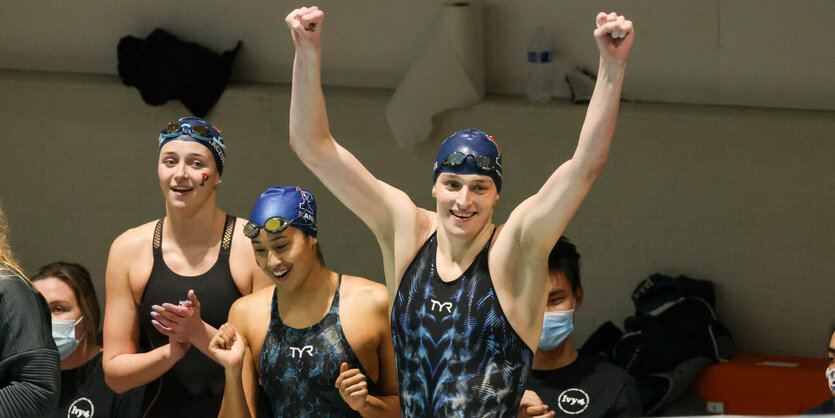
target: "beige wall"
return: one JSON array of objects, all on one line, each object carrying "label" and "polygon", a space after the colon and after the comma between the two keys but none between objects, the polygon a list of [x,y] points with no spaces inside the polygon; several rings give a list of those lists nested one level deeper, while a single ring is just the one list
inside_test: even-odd
[{"label": "beige wall", "polygon": [[[607,320],[621,321],[632,309],[629,294],[640,279],[654,272],[713,280],[716,284],[719,314],[734,333],[739,351],[822,356],[828,329],[835,314],[832,303],[835,293],[833,168],[835,164],[835,113],[823,112],[639,103],[623,105],[609,165],[566,232],[581,250],[586,300],[577,315],[578,341],[583,341],[596,326]],[[156,174],[156,134],[164,123],[187,113],[178,102],[159,107],[144,106],[137,93],[112,77],[0,71],[0,197],[11,221],[13,244],[27,271],[59,259],[81,262],[89,267],[103,301],[105,263],[110,242],[125,229],[164,215]],[[380,178],[406,191],[420,206],[431,207],[431,165],[437,145],[446,134],[465,127],[477,127],[493,133],[505,152],[505,185],[495,219],[500,222],[518,202],[536,191],[556,165],[571,156],[585,108],[562,102],[537,107],[515,97],[492,97],[470,109],[437,117],[435,139],[413,151],[399,149],[391,138],[382,113],[391,91],[383,90],[330,89],[326,91],[333,134]],[[229,149],[229,161],[220,191],[219,206],[244,218],[260,192],[271,185],[302,185],[312,189],[318,200],[324,253],[330,267],[382,281],[379,250],[370,232],[303,167],[287,146],[288,87],[273,85],[240,85],[229,88],[209,119],[223,130]]]},{"label": "beige wall", "polygon": [[[524,94],[526,82],[525,52],[536,27],[543,26],[554,46],[555,93],[563,98],[571,96],[567,84],[561,81],[565,71],[579,65],[596,71],[598,56],[593,40],[594,18],[599,11],[618,11],[635,22],[637,36],[624,86],[625,96],[644,101],[835,110],[835,75],[830,64],[835,61],[835,48],[820,40],[831,37],[827,23],[835,20],[833,0],[644,0],[622,1],[480,0],[484,7],[484,28],[486,89],[493,94]],[[187,0],[100,1],[5,0],[0,7],[0,68],[9,69],[106,74],[117,74],[117,41],[126,34],[143,38],[160,26],[185,39],[219,51],[231,49],[239,39],[244,42],[231,76],[237,81],[290,83],[294,47],[282,18],[305,2],[249,0],[223,1]],[[443,0],[365,0],[358,2],[339,0],[316,0],[316,4],[326,11],[323,58],[326,85],[338,86],[396,88],[417,53],[433,36]]]}]

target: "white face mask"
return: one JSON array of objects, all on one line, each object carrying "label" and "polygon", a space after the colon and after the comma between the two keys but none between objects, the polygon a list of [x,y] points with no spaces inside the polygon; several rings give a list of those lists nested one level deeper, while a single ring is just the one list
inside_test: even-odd
[{"label": "white face mask", "polygon": [[[75,321],[69,320],[52,319],[52,335],[59,352],[61,360],[65,359],[75,351],[79,344],[79,340],[75,338],[75,326],[82,321],[83,316]],[[83,338],[84,334],[80,337]]]},{"label": "white face mask", "polygon": [[827,378],[829,387],[834,397],[835,395],[835,369],[827,369],[825,373]]},{"label": "white face mask", "polygon": [[574,309],[567,311],[556,311],[546,312],[544,317],[543,328],[538,348],[547,351],[557,348],[573,331],[573,315]]},{"label": "white face mask", "polygon": [[566,311],[546,311],[544,315],[543,327],[538,348],[547,351],[557,348],[574,330],[573,319],[574,308]]}]

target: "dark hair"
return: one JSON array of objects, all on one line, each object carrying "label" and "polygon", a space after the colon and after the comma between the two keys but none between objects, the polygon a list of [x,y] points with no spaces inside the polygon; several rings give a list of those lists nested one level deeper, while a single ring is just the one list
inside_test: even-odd
[{"label": "dark hair", "polygon": [[579,266],[580,255],[577,251],[575,245],[571,243],[567,237],[561,236],[553,248],[548,259],[548,268],[549,272],[562,272],[566,277],[572,289],[572,293],[576,294],[576,290],[581,286],[580,275],[580,264]]},{"label": "dark hair", "polygon": [[73,291],[76,301],[87,324],[86,328],[87,334],[85,337],[89,343],[95,343],[101,318],[101,313],[92,281],[88,270],[80,264],[59,261],[41,267],[32,277],[32,282],[34,282],[52,277],[56,278],[66,283]]}]

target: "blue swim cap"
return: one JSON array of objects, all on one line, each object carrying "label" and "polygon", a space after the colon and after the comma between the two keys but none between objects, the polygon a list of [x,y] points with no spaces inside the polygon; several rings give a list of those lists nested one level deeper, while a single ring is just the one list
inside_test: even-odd
[{"label": "blue swim cap", "polygon": [[[159,150],[168,142],[177,139],[200,143],[209,149],[213,156],[220,175],[222,175],[225,162],[225,157],[226,147],[223,142],[220,130],[215,127],[205,120],[197,117],[183,117],[173,123],[169,123],[161,132],[159,138]],[[193,131],[193,128],[198,126],[205,127],[208,131],[206,135],[200,135]]]},{"label": "blue swim cap", "polygon": [[[501,192],[502,180],[502,159],[500,150],[493,137],[482,131],[474,129],[469,129],[456,132],[447,138],[440,146],[433,169],[433,184],[437,179],[440,173],[447,172],[458,174],[476,174],[490,176],[496,185],[497,191]],[[450,165],[450,156],[456,152],[462,154],[464,158],[459,164]]]},{"label": "blue swim cap", "polygon": [[279,217],[290,221],[289,226],[293,226],[312,237],[317,237],[316,214],[316,205],[313,195],[307,190],[300,187],[290,186],[272,187],[261,194],[255,204],[249,217],[250,222],[263,228],[268,219],[275,217]]}]

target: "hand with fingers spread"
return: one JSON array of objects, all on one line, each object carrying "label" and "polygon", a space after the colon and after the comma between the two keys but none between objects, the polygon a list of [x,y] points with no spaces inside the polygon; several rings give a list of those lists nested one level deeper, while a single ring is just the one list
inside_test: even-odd
[{"label": "hand with fingers spread", "polygon": [[605,62],[617,64],[622,64],[626,62],[634,40],[634,28],[632,22],[621,15],[614,13],[610,13],[600,12],[596,18],[597,29],[593,32],[600,53],[601,59]]},{"label": "hand with fingers spread", "polygon": [[321,45],[321,28],[324,17],[324,13],[316,5],[311,7],[304,7],[296,9],[286,16],[285,21],[290,29],[293,40],[297,49],[305,47],[312,47],[318,49]]},{"label": "hand with fingers spread", "polygon": [[518,416],[521,418],[528,418],[555,417],[555,411],[549,411],[549,407],[543,403],[543,402],[536,393],[530,390],[525,390],[519,408],[519,412]]},{"label": "hand with fingers spread", "polygon": [[368,395],[367,384],[365,376],[358,368],[350,369],[347,363],[343,362],[340,368],[340,373],[335,383],[335,387],[339,389],[339,392],[343,400],[354,410],[358,411],[366,406]]},{"label": "hand with fingers spread", "polygon": [[238,332],[235,327],[228,323],[222,325],[209,344],[209,350],[217,361],[219,363],[227,369],[241,370],[245,352],[245,347],[241,336]]},{"label": "hand with fingers spread", "polygon": [[183,342],[192,342],[191,338],[203,330],[204,324],[201,318],[200,304],[193,290],[188,291],[188,300],[184,303],[180,305],[175,305],[168,303],[163,303],[161,306],[157,305],[152,306],[152,310],[151,315],[154,319],[152,321],[153,326],[161,333],[176,341]]}]

